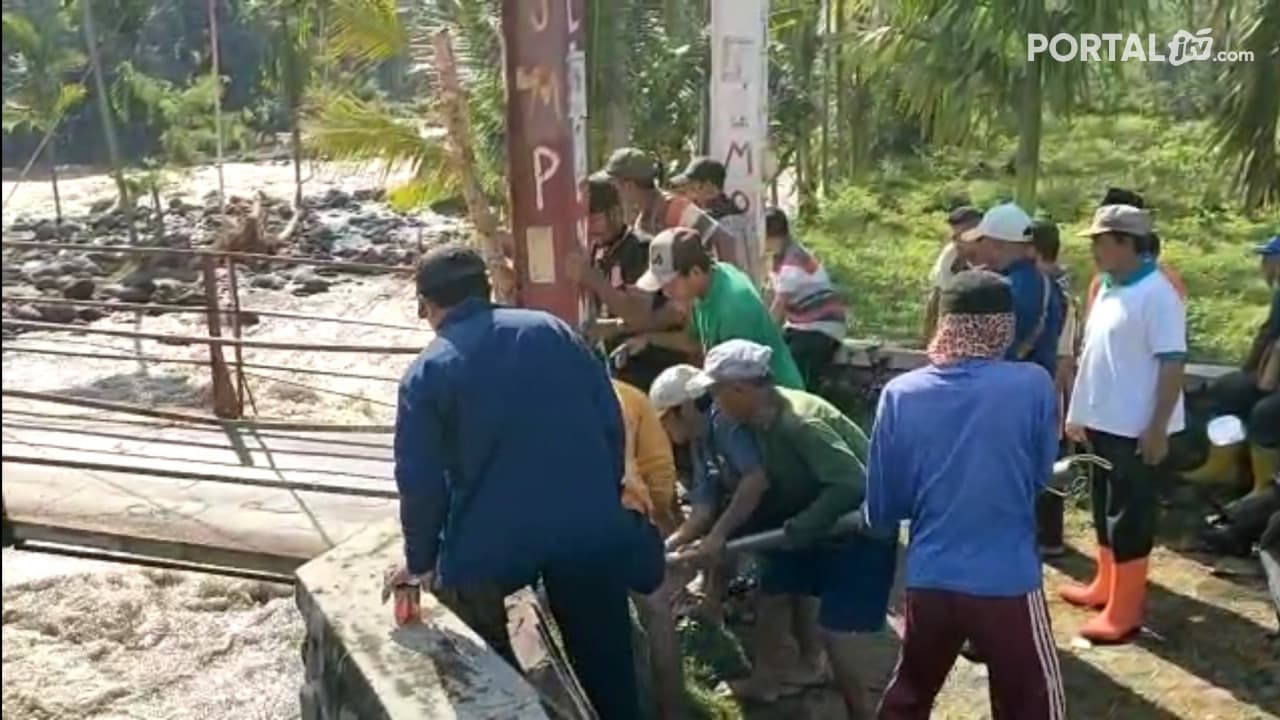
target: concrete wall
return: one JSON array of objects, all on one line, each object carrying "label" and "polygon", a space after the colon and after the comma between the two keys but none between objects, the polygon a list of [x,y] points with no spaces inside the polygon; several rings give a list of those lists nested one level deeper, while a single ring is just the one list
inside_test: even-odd
[{"label": "concrete wall", "polygon": [[423,625],[396,629],[390,606],[380,603],[382,573],[402,557],[399,525],[394,522],[363,532],[298,570],[297,603],[307,626],[302,653],[307,674],[300,695],[303,720],[548,720],[534,689],[492,651],[469,628],[428,594],[423,594]]}]

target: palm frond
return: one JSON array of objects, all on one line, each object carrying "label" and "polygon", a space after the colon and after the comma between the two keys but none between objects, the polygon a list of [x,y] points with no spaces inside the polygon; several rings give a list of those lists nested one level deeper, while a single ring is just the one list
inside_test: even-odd
[{"label": "palm frond", "polygon": [[80,103],[87,96],[87,89],[83,84],[77,83],[69,83],[62,86],[57,100],[54,107],[54,116],[60,120],[74,107]]},{"label": "palm frond", "polygon": [[1242,36],[1242,49],[1254,52],[1254,61],[1230,64],[1223,73],[1222,82],[1229,88],[1225,101],[1219,105],[1214,128],[1214,141],[1219,155],[1233,171],[1235,184],[1246,206],[1253,209],[1280,205],[1280,94],[1275,89],[1280,86],[1280,0],[1265,0],[1258,4],[1256,14]]},{"label": "palm frond", "polygon": [[396,57],[408,49],[408,34],[400,18],[395,0],[343,0],[333,4],[331,24],[329,28],[329,50],[336,56],[361,65],[371,65]]},{"label": "palm frond", "polygon": [[26,17],[15,12],[4,12],[2,16],[3,30],[3,42],[5,54],[14,53],[30,57],[38,53],[43,43],[42,38],[32,21]]}]

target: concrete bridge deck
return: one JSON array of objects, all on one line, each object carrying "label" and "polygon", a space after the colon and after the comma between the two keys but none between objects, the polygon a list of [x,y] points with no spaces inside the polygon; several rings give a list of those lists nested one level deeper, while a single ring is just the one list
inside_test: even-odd
[{"label": "concrete bridge deck", "polygon": [[6,399],[3,405],[3,488],[6,512],[16,528],[45,528],[34,537],[56,542],[58,534],[50,528],[117,538],[135,538],[209,549],[209,557],[239,553],[263,570],[263,563],[283,572],[320,554],[372,524],[396,517],[390,433],[261,429],[252,425],[187,425],[107,413],[94,413]]}]

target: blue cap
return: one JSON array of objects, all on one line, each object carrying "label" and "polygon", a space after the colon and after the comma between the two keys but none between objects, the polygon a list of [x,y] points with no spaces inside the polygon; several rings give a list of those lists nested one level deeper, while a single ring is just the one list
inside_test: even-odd
[{"label": "blue cap", "polygon": [[1268,240],[1254,247],[1254,252],[1260,255],[1267,256],[1271,256],[1280,255],[1280,234],[1272,237]]}]

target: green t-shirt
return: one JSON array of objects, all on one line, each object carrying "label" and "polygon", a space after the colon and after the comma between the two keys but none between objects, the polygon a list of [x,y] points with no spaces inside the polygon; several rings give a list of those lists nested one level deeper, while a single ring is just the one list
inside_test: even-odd
[{"label": "green t-shirt", "polygon": [[819,539],[843,515],[856,509],[865,497],[866,475],[865,466],[870,440],[860,427],[827,401],[807,392],[778,388],[782,408],[769,424],[755,429],[770,487],[768,499],[770,515],[788,517],[785,527],[793,539],[803,542]]},{"label": "green t-shirt", "polygon": [[732,339],[748,340],[770,347],[772,351],[771,367],[775,382],[780,386],[800,390],[805,388],[803,378],[784,341],[780,330],[770,315],[761,297],[748,276],[732,265],[719,261],[711,268],[709,293],[694,302],[690,327],[704,351]]}]

